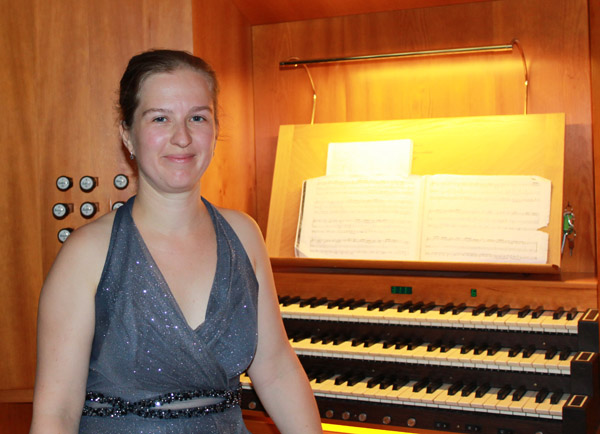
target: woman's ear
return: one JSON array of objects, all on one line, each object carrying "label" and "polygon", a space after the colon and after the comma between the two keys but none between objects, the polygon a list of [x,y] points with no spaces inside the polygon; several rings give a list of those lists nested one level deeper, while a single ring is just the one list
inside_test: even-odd
[{"label": "woman's ear", "polygon": [[119,130],[123,145],[127,148],[131,155],[133,155],[133,151],[134,151],[132,142],[131,137],[130,129],[123,123],[125,122],[121,122],[119,126]]}]

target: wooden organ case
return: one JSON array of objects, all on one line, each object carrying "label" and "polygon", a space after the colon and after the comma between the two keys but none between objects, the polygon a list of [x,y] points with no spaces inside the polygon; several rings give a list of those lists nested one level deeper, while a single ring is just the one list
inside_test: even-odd
[{"label": "wooden organ case", "polygon": [[[598,423],[599,388],[598,371],[599,336],[594,283],[584,279],[565,282],[557,278],[561,260],[562,198],[564,138],[564,115],[554,114],[284,126],[280,130],[267,237],[267,243],[272,259],[280,304],[288,336],[309,377],[324,421],[393,430],[433,430],[444,432],[583,434],[595,433]],[[327,143],[337,141],[385,140],[394,138],[410,138],[414,141],[413,174],[431,173],[537,175],[552,180],[548,264],[440,263],[292,258],[302,180],[323,174]],[[260,403],[246,378],[244,408],[260,411]]]}]

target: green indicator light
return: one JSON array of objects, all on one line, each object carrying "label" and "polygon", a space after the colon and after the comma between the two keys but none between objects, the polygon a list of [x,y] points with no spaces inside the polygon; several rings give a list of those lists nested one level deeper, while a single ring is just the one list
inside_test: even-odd
[{"label": "green indicator light", "polygon": [[412,287],[408,286],[391,286],[391,293],[394,294],[412,294]]},{"label": "green indicator light", "polygon": [[477,295],[477,289],[471,289],[471,297],[476,297]]}]

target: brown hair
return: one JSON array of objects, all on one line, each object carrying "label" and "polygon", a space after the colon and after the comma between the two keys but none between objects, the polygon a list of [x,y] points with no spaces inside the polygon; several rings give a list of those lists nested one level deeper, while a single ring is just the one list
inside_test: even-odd
[{"label": "brown hair", "polygon": [[132,57],[129,62],[120,82],[119,99],[119,109],[121,121],[126,128],[131,128],[133,121],[134,113],[139,104],[139,94],[141,86],[146,78],[152,74],[170,72],[174,71],[180,68],[189,68],[203,75],[207,82],[212,97],[215,125],[218,131],[219,124],[217,111],[219,87],[217,78],[213,69],[206,61],[187,52],[174,50],[150,50]]}]

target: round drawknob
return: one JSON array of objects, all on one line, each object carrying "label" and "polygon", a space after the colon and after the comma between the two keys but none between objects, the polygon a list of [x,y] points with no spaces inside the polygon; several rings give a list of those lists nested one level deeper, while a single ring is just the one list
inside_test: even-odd
[{"label": "round drawknob", "polygon": [[73,229],[71,228],[63,228],[58,231],[57,236],[60,243],[64,243],[71,233],[72,233]]},{"label": "round drawknob", "polygon": [[53,206],[52,211],[52,213],[55,218],[60,220],[65,218],[70,212],[70,208],[68,204],[62,203],[57,203]]},{"label": "round drawknob", "polygon": [[80,212],[83,217],[87,219],[91,218],[97,213],[98,209],[98,208],[97,204],[89,202],[85,202],[81,205],[80,210]]},{"label": "round drawknob", "polygon": [[408,427],[412,427],[416,426],[416,419],[414,418],[409,418],[407,421],[407,425]]},{"label": "round drawknob", "polygon": [[113,185],[118,189],[121,190],[125,189],[128,185],[129,181],[127,176],[123,174],[119,174],[117,175],[116,175],[113,181]]},{"label": "round drawknob", "polygon": [[361,422],[363,422],[367,420],[367,415],[366,413],[362,413],[358,415],[358,420]]},{"label": "round drawknob", "polygon": [[252,410],[253,410],[257,408],[257,403],[255,401],[251,401],[250,403],[249,401],[248,408]]},{"label": "round drawknob", "polygon": [[348,411],[344,411],[341,416],[343,420],[348,420],[350,417],[350,413]]},{"label": "round drawknob", "polygon": [[82,191],[86,192],[90,192],[91,191],[96,187],[97,183],[97,179],[90,176],[83,176],[80,180],[79,184]]},{"label": "round drawknob", "polygon": [[125,203],[121,201],[119,201],[115,202],[112,206],[112,210],[115,210],[124,205]]},{"label": "round drawknob", "polygon": [[389,416],[385,416],[384,418],[383,416],[382,423],[386,425],[387,425],[391,423],[391,417]]},{"label": "round drawknob", "polygon": [[325,413],[325,417],[328,418],[332,418],[334,415],[334,411],[332,410],[327,410]]},{"label": "round drawknob", "polygon": [[73,185],[73,183],[72,178],[65,176],[61,176],[57,178],[56,183],[57,188],[61,191],[66,191],[70,189]]}]

